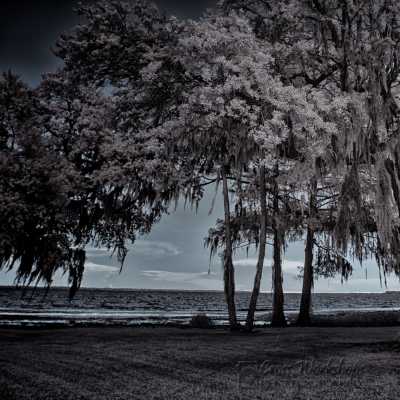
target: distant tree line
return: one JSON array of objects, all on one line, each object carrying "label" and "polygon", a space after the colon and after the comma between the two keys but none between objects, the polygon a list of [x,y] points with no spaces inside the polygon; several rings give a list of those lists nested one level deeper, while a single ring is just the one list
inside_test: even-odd
[{"label": "distant tree line", "polygon": [[400,67],[400,4],[395,0],[224,0],[197,22],[163,16],[155,6],[144,0],[129,2],[101,1],[91,6],[80,5],[81,23],[57,41],[54,51],[64,64],[57,72],[45,75],[41,83],[32,90],[10,71],[0,78],[0,269],[17,269],[17,281],[26,286],[44,281],[49,287],[57,269],[68,274],[72,297],[80,286],[84,270],[86,246],[90,243],[108,247],[123,264],[128,244],[139,235],[148,233],[173,204],[183,199],[197,207],[208,185],[217,185],[223,194],[224,216],[209,232],[206,242],[212,254],[222,255],[225,293],[231,330],[241,328],[236,315],[234,253],[239,247],[255,247],[259,254],[245,328],[252,331],[268,242],[273,247],[273,326],[285,326],[282,256],[288,241],[305,240],[302,295],[298,324],[310,325],[312,287],[316,275],[349,277],[353,268],[349,260],[375,257],[383,274],[400,272],[400,148],[398,92]]}]

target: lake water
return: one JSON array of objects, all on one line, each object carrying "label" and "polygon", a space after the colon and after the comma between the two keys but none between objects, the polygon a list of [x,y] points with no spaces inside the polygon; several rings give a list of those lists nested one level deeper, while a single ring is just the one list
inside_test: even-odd
[{"label": "lake water", "polygon": [[[0,326],[21,325],[25,326],[46,325],[79,325],[96,324],[105,325],[172,324],[187,324],[193,314],[206,313],[217,324],[226,324],[227,320],[226,309],[223,292],[207,291],[173,291],[151,290],[93,289],[81,289],[73,300],[68,302],[68,289],[55,288],[50,290],[46,297],[44,289],[28,290],[22,297],[23,293],[20,289],[5,287],[0,287]],[[326,294],[318,293],[313,295],[313,309],[314,313],[334,314],[350,310],[354,311],[391,310],[400,309],[400,292],[389,292],[387,293],[334,293]],[[272,297],[271,293],[261,293],[258,304],[256,318],[259,323],[264,323],[271,309]],[[237,307],[239,319],[244,321],[250,296],[249,292],[237,292]],[[299,310],[300,294],[290,293],[285,296],[285,309],[288,314],[294,314]]]}]

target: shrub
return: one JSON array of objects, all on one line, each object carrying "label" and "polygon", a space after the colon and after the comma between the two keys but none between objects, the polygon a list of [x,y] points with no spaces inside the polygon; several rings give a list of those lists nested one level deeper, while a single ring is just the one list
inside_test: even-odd
[{"label": "shrub", "polygon": [[202,314],[197,314],[192,316],[190,323],[190,326],[194,328],[209,329],[213,327],[213,323],[211,319],[204,313],[200,313]]}]

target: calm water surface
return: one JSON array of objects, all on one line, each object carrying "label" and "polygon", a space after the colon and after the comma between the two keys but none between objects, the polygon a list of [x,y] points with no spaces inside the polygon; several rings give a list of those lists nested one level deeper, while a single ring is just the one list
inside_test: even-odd
[{"label": "calm water surface", "polygon": [[[155,323],[159,324],[172,323],[188,323],[192,315],[200,313],[207,313],[216,323],[225,324],[227,319],[223,293],[212,291],[169,291],[147,290],[93,289],[81,289],[72,301],[68,301],[68,293],[66,289],[55,288],[50,290],[46,296],[44,289],[38,289],[34,292],[30,290],[24,294],[20,289],[5,287],[0,287],[0,325],[34,325],[59,324],[64,325],[89,324],[113,324],[132,325],[146,323]],[[334,314],[350,310],[383,310],[400,309],[400,292],[390,292],[386,293],[345,293],[313,294],[313,312],[318,313]],[[272,297],[270,293],[261,293],[257,309],[257,319],[260,323],[266,320],[271,309]],[[250,295],[248,292],[238,292],[237,297],[237,306],[239,319],[244,320]],[[288,314],[296,313],[299,306],[300,294],[290,293],[285,296],[285,309]]]}]

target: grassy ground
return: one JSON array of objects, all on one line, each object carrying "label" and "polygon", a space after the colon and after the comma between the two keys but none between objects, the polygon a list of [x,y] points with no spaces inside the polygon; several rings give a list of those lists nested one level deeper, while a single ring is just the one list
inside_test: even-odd
[{"label": "grassy ground", "polygon": [[399,399],[400,347],[397,327],[345,328],[320,328],[259,329],[255,334],[231,333],[221,330],[208,330],[161,328],[80,328],[45,330],[0,330],[0,400],[6,400],[75,400],[188,399],[195,400],[211,399]]}]

